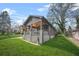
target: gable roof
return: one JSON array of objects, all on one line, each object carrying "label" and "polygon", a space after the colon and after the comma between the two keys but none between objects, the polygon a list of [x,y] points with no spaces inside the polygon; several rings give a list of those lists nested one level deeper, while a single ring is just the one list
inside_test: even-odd
[{"label": "gable roof", "polygon": [[56,30],[52,25],[51,23],[47,21],[47,20],[44,16],[40,16],[30,15],[24,23],[23,25],[27,25],[27,24],[31,19],[32,18],[38,18],[42,20],[44,20],[55,30]]},{"label": "gable roof", "polygon": [[37,18],[42,19],[43,17],[44,16],[40,16],[30,15],[24,23],[23,25],[26,25],[31,19],[32,18]]}]

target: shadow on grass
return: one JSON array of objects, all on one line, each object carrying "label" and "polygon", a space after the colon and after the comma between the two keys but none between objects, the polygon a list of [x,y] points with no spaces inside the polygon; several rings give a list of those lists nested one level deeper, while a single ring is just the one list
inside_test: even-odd
[{"label": "shadow on grass", "polygon": [[67,39],[62,36],[56,36],[55,38],[51,39],[47,42],[42,45],[47,46],[54,48],[53,47],[66,51],[74,54],[78,56],[79,54],[79,48],[75,46],[72,42],[68,41]]}]

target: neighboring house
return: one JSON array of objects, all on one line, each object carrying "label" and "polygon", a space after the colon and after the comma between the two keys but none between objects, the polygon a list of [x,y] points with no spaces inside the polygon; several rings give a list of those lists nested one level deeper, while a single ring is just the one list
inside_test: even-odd
[{"label": "neighboring house", "polygon": [[20,31],[20,27],[19,29],[20,26],[18,25],[14,25],[16,26],[12,27],[12,32],[17,33],[21,32]]},{"label": "neighboring house", "polygon": [[22,35],[23,33],[23,25],[20,25],[19,27],[19,31]]},{"label": "neighboring house", "polygon": [[54,37],[56,33],[55,29],[54,28],[47,20],[48,19],[44,19],[46,18],[42,16],[29,16],[27,20],[24,22],[23,27],[24,34],[23,35],[24,39],[30,41],[34,43],[41,44],[49,40],[49,39]]},{"label": "neighboring house", "polygon": [[73,30],[72,33],[72,37],[77,40],[79,40],[79,29],[75,29],[77,30]]},{"label": "neighboring house", "polygon": [[77,40],[79,40],[79,29],[77,28],[73,30],[69,25],[68,34],[69,36]]}]

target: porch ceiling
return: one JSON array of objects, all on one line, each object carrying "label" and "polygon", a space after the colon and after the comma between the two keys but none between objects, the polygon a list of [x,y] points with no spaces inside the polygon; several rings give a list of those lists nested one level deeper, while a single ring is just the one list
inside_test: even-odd
[{"label": "porch ceiling", "polygon": [[36,22],[32,24],[32,28],[41,28],[39,27],[48,23],[45,21],[39,21],[37,22]]}]

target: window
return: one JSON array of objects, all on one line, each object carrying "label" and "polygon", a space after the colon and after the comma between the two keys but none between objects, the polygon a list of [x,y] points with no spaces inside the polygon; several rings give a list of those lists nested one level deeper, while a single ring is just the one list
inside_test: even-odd
[{"label": "window", "polygon": [[43,25],[43,29],[47,31],[48,29],[48,24],[44,24],[46,25]]},{"label": "window", "polygon": [[32,29],[32,36],[36,36],[39,35],[39,31],[36,29]]}]

